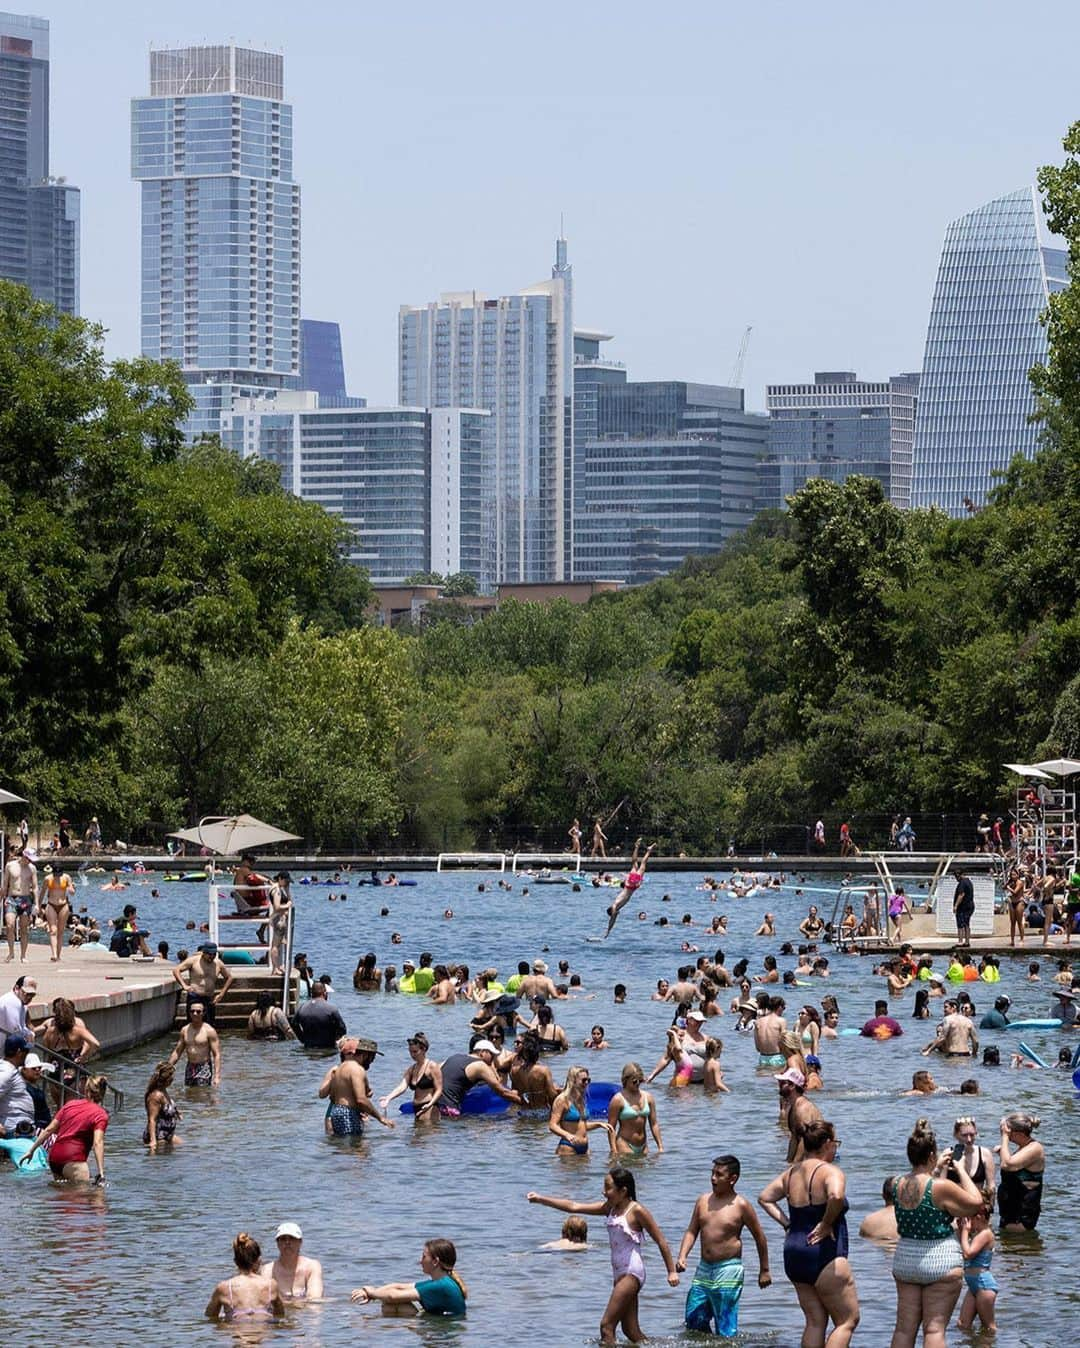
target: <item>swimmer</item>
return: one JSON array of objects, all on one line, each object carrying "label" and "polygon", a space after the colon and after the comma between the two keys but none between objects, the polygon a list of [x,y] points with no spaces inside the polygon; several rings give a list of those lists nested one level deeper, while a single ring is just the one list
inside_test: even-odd
[{"label": "swimmer", "polygon": [[700,1235],[701,1257],[686,1298],[685,1325],[690,1330],[730,1337],[738,1333],[738,1308],[744,1281],[742,1257],[742,1231],[748,1229],[756,1246],[759,1263],[758,1286],[763,1289],[771,1285],[768,1245],[756,1213],[748,1201],[734,1192],[741,1172],[739,1159],[731,1154],[715,1157],[712,1163],[711,1190],[697,1199],[687,1228],[681,1241],[675,1267],[680,1272],[686,1271],[688,1255]]},{"label": "swimmer", "polygon": [[604,1027],[601,1025],[594,1025],[591,1030],[590,1037],[582,1043],[585,1049],[598,1050],[610,1049],[611,1045],[604,1037]]},{"label": "swimmer", "polygon": [[774,915],[770,913],[766,912],[760,926],[754,933],[755,936],[775,936]]},{"label": "swimmer", "polygon": [[602,1201],[585,1203],[529,1192],[526,1197],[530,1203],[537,1203],[573,1214],[604,1216],[610,1242],[613,1278],[613,1288],[600,1322],[600,1340],[602,1344],[615,1344],[618,1325],[632,1342],[642,1342],[644,1337],[638,1317],[638,1298],[645,1281],[645,1269],[641,1252],[644,1236],[650,1236],[659,1249],[665,1264],[669,1286],[678,1286],[679,1275],[664,1235],[650,1211],[637,1201],[635,1176],[620,1165],[604,1176]]},{"label": "swimmer", "polygon": [[895,1210],[895,1194],[898,1177],[890,1175],[883,1183],[881,1193],[883,1206],[867,1214],[859,1227],[859,1235],[864,1238],[879,1242],[893,1249],[898,1239]]},{"label": "swimmer", "polygon": [[918,1070],[913,1073],[911,1089],[901,1092],[901,1096],[916,1096],[935,1093],[939,1088],[928,1070]]},{"label": "swimmer", "polygon": [[556,1156],[585,1156],[589,1149],[588,1132],[602,1129],[607,1135],[612,1157],[616,1154],[614,1131],[607,1120],[588,1120],[587,1092],[591,1079],[588,1069],[576,1066],[569,1069],[564,1087],[552,1104],[548,1127],[550,1132],[557,1137]]},{"label": "swimmer", "polygon": [[590,1248],[588,1244],[588,1225],[582,1217],[568,1217],[562,1227],[560,1239],[544,1243],[537,1248],[541,1251],[550,1252],[583,1252]]},{"label": "swimmer", "polygon": [[642,839],[638,838],[635,843],[630,869],[625,878],[620,893],[608,911],[609,921],[605,939],[611,934],[619,914],[643,882],[648,861],[655,848],[655,843],[650,844],[643,855],[639,856]]},{"label": "swimmer", "polygon": [[351,1301],[363,1304],[373,1301],[381,1302],[384,1315],[416,1315],[421,1311],[442,1316],[464,1316],[466,1312],[467,1288],[455,1271],[458,1251],[450,1240],[432,1239],[425,1244],[421,1253],[420,1264],[424,1279],[411,1283],[393,1283],[380,1286],[362,1286],[351,1293]]},{"label": "swimmer", "polygon": [[275,1281],[261,1271],[261,1249],[257,1241],[245,1232],[240,1232],[233,1242],[233,1255],[239,1274],[220,1283],[216,1286],[205,1309],[205,1317],[215,1322],[222,1318],[227,1322],[268,1322],[284,1315],[284,1306]]},{"label": "swimmer", "polygon": [[328,1136],[363,1136],[365,1116],[372,1117],[385,1127],[394,1129],[395,1123],[378,1110],[371,1098],[367,1072],[378,1052],[377,1045],[373,1040],[347,1036],[338,1041],[340,1063],[329,1070],[319,1088],[317,1098],[330,1100],[325,1119],[325,1130]]},{"label": "swimmer", "polygon": [[276,1228],[275,1239],[279,1254],[276,1260],[262,1264],[262,1276],[272,1279],[283,1302],[292,1302],[321,1300],[323,1296],[323,1272],[319,1261],[301,1254],[303,1234],[300,1225],[291,1221],[284,1221]]},{"label": "swimmer", "polygon": [[631,1062],[624,1065],[621,1075],[621,1089],[613,1095],[608,1108],[608,1122],[613,1130],[616,1153],[621,1157],[629,1156],[640,1157],[647,1152],[647,1128],[652,1134],[658,1153],[663,1151],[656,1101],[652,1093],[641,1089],[644,1076],[642,1069],[637,1063]]}]

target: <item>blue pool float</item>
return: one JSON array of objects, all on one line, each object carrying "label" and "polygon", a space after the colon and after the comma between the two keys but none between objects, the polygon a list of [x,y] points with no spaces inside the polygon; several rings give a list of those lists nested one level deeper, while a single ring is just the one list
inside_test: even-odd
[{"label": "blue pool float", "polygon": [[1025,1019],[1027,1020],[1010,1021],[1005,1028],[1012,1030],[1049,1029],[1059,1029],[1063,1023],[1060,1019]]},{"label": "blue pool float", "polygon": [[[509,1102],[487,1085],[481,1084],[469,1090],[463,1099],[461,1111],[463,1116],[484,1115],[505,1115],[509,1109]],[[586,1096],[589,1118],[606,1118],[608,1107],[613,1096],[621,1089],[618,1084],[607,1082],[592,1082],[588,1088]],[[412,1115],[415,1111],[411,1100],[400,1105],[400,1112],[404,1115]]]},{"label": "blue pool float", "polygon": [[1018,1046],[1018,1052],[1041,1068],[1049,1068],[1050,1065],[1030,1048],[1027,1044],[1021,1041]]}]

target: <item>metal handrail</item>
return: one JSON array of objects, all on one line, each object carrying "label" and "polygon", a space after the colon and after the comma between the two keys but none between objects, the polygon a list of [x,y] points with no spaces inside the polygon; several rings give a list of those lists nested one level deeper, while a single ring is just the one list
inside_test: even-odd
[{"label": "metal handrail", "polygon": [[[49,1078],[50,1084],[59,1090],[61,1105],[66,1102],[66,1097],[77,1098],[86,1098],[82,1086],[86,1079],[98,1074],[83,1062],[73,1059],[42,1044],[35,1043],[34,1052],[60,1067],[60,1072]],[[121,1112],[124,1102],[124,1092],[108,1084],[105,1089],[112,1100],[113,1112]],[[69,1084],[64,1078],[64,1070],[75,1073],[75,1084]]]}]

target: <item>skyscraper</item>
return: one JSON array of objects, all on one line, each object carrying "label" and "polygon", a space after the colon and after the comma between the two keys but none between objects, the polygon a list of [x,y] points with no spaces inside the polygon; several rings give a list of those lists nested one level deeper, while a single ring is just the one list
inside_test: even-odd
[{"label": "skyscraper", "polygon": [[343,359],[340,326],[334,322],[300,319],[301,367],[300,382],[302,389],[317,391],[322,401],[347,397]]},{"label": "skyscraper", "polygon": [[36,298],[46,301],[63,312],[74,314],[79,310],[79,264],[80,190],[49,176],[49,23],[46,19],[4,13],[0,15],[0,276],[29,287]]},{"label": "skyscraper", "polygon": [[483,485],[491,476],[484,466],[486,413],[475,409],[396,407],[323,407],[316,392],[280,391],[274,399],[238,399],[223,423],[223,441],[239,454],[264,457],[278,466],[284,487],[300,497],[318,503],[353,526],[355,541],[349,559],[366,568],[376,583],[399,584],[415,572],[469,573],[485,591],[493,587],[482,521]]},{"label": "skyscraper", "polygon": [[677,381],[631,382],[622,366],[601,356],[599,346],[608,334],[580,330],[575,334],[574,579],[608,579],[637,584],[674,570],[688,555],[715,553],[754,518],[759,459],[767,446],[768,419],[745,411],[742,389]]},{"label": "skyscraper", "polygon": [[477,292],[449,293],[424,307],[402,306],[399,316],[399,401],[409,406],[483,408],[493,413],[484,430],[496,476],[485,492],[485,509],[498,581],[563,581],[572,575],[573,443],[573,356],[572,277],[565,240],[559,239],[551,279],[493,300]]},{"label": "skyscraper", "polygon": [[142,184],[142,352],[149,358],[177,360],[197,404],[187,432],[217,432],[234,396],[258,396],[300,384],[300,190],[292,175],[292,107],[284,101],[282,56],[225,44],[150,52],[150,95],[132,100],[132,176]]},{"label": "skyscraper", "polygon": [[1033,455],[1040,430],[1029,419],[1035,405],[1028,377],[1031,366],[1047,356],[1046,334],[1038,319],[1050,294],[1066,285],[1066,251],[1046,246],[1041,236],[1042,218],[1034,188],[1027,187],[995,200],[952,222],[947,229],[930,313],[915,430],[910,504],[915,507],[938,506],[955,517],[983,503],[992,487],[992,470],[1004,468],[1015,454]]},{"label": "skyscraper", "polygon": [[770,416],[767,456],[760,465],[758,508],[784,509],[785,500],[816,476],[841,483],[852,473],[877,479],[892,500],[898,488],[909,498],[912,443],[919,374],[901,374],[882,381],[859,380],[853,371],[815,373],[813,384],[767,385],[766,403]]}]

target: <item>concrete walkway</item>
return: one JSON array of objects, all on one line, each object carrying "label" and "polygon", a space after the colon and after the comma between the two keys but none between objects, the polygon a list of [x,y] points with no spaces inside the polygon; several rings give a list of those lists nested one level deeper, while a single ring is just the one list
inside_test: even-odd
[{"label": "concrete walkway", "polygon": [[171,1030],[176,1006],[176,985],[171,974],[172,964],[155,957],[149,960],[123,959],[103,948],[65,947],[60,963],[51,963],[49,946],[31,942],[26,962],[0,960],[0,992],[7,992],[21,974],[32,975],[37,981],[37,994],[28,1011],[31,1024],[41,1023],[50,1013],[51,1001],[58,996],[70,998],[78,1013],[101,1042],[103,1053],[113,1053]]}]

